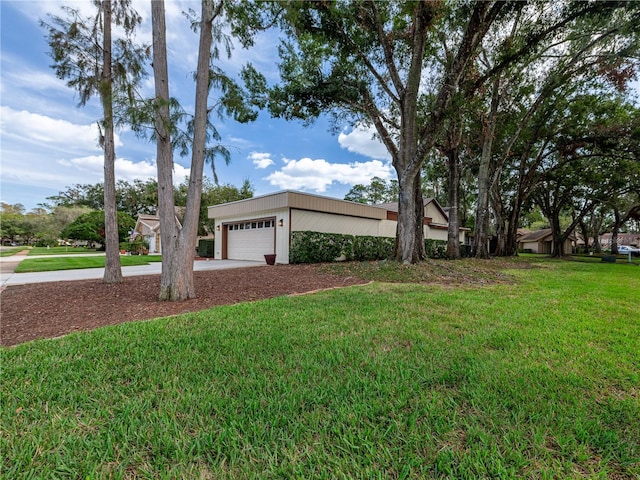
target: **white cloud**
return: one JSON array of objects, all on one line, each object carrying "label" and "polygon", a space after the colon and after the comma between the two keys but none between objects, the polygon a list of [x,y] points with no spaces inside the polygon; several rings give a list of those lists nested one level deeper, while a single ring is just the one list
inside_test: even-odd
[{"label": "white cloud", "polygon": [[377,176],[384,179],[391,178],[391,166],[379,160],[374,160],[366,162],[357,162],[348,164],[330,163],[323,159],[303,158],[299,160],[284,159],[285,166],[265,178],[272,185],[284,189],[293,189],[310,190],[318,192],[323,192],[334,182],[348,185],[367,184],[373,176]]},{"label": "white cloud", "polygon": [[247,158],[251,160],[255,166],[259,169],[264,169],[274,164],[274,162],[271,158],[271,153],[251,152]]},{"label": "white cloud", "polygon": [[[136,162],[123,158],[118,158],[115,162],[115,169],[116,179],[130,181],[137,179],[145,180],[151,178],[156,178],[157,174],[157,167],[155,162],[143,160],[144,161]],[[103,156],[88,156],[64,160],[59,160],[58,163],[63,166],[73,168],[79,171],[85,172],[95,178],[99,178],[98,181],[102,181],[103,169]],[[189,169],[184,167],[180,164],[174,163],[174,167],[173,178],[176,185],[182,182],[190,173]]]},{"label": "white cloud", "polygon": [[[74,124],[66,120],[58,119],[26,111],[19,111],[3,106],[0,110],[0,133],[3,138],[17,140],[21,142],[27,142],[51,149],[55,149],[67,151],[72,150],[76,152],[99,151],[98,139],[99,133],[97,124],[83,125]],[[115,138],[116,147],[123,146],[119,137],[116,133]]]},{"label": "white cloud", "polygon": [[382,142],[378,139],[374,137],[376,131],[373,126],[369,127],[357,126],[347,133],[348,129],[345,129],[339,134],[338,141],[341,147],[346,149],[350,152],[357,153],[375,159],[391,160],[391,156]]}]

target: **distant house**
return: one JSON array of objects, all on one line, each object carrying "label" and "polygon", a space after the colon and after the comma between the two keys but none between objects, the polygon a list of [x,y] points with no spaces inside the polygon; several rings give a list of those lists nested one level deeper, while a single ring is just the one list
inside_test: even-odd
[{"label": "distant house", "polygon": [[[618,233],[617,238],[617,245],[628,245],[636,247],[640,247],[640,233]],[[606,233],[600,236],[600,244],[602,249],[606,250],[610,250],[612,246],[612,233]]]},{"label": "distant house", "polygon": [[[130,242],[137,240],[142,239],[149,244],[149,254],[161,254],[162,250],[160,230],[160,223],[158,215],[145,215],[138,215],[135,227],[130,236]],[[175,207],[176,215],[175,219],[179,226],[182,220],[185,212],[185,207]],[[197,236],[198,240],[203,239],[214,239],[213,232],[205,236]]]},{"label": "distant house", "polygon": [[[550,228],[534,231],[523,235],[517,240],[518,246],[518,250],[528,253],[553,254],[553,243],[552,232]],[[572,251],[573,244],[576,240],[576,236],[570,235],[568,239],[565,241],[564,248],[565,253],[571,253]]]},{"label": "distant house", "polygon": [[[277,254],[277,263],[288,263],[291,232],[308,231],[366,236],[395,237],[398,214],[398,203],[369,205],[295,191],[284,191],[266,195],[208,207],[208,217],[216,220],[215,259],[264,260],[264,254]],[[435,199],[425,199],[424,204],[424,235],[426,239],[447,240],[448,218],[445,212]],[[460,239],[462,244],[467,229],[460,229]]]},{"label": "distant house", "polygon": [[139,215],[136,222],[134,229],[130,238],[131,242],[142,239],[149,244],[149,253],[161,253],[160,223],[158,215]]}]

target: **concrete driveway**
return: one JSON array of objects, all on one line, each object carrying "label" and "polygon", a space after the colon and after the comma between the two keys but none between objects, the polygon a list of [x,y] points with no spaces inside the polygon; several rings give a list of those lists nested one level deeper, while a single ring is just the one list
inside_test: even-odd
[{"label": "concrete driveway", "polygon": [[[7,286],[49,282],[101,279],[104,273],[104,268],[98,268],[29,273],[13,273],[13,269],[24,257],[19,259],[14,256],[9,257],[0,257],[0,288]],[[194,260],[194,271],[203,271],[236,268],[241,268],[266,265],[262,262],[231,260],[211,260]],[[123,276],[152,275],[161,273],[161,262],[153,262],[147,265],[122,267]],[[28,258],[39,258],[32,256]]]}]

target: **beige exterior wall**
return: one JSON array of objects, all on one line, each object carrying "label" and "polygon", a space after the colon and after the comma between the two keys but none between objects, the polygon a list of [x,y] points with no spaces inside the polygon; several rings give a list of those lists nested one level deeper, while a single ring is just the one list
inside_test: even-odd
[{"label": "beige exterior wall", "polygon": [[[552,254],[552,246],[551,242],[547,240],[548,241],[527,242],[523,242],[519,244],[519,248],[523,250],[530,249],[532,253],[548,254]],[[564,244],[564,248],[565,254],[570,254],[572,251],[573,245],[571,240],[567,239]]]},{"label": "beige exterior wall", "polygon": [[424,226],[424,235],[425,239],[441,240],[448,241],[448,231],[445,229],[431,228],[428,226]]},{"label": "beige exterior wall", "polygon": [[313,231],[325,233],[333,233],[366,236],[375,236],[379,235],[379,228],[380,220],[355,217],[310,211],[291,209],[291,231]]},{"label": "beige exterior wall", "polygon": [[446,225],[449,223],[446,218],[433,202],[431,202],[425,206],[425,216],[432,218],[432,223]]},{"label": "beige exterior wall", "polygon": [[531,250],[532,253],[541,253],[539,252],[538,251],[538,242],[523,242],[521,245],[521,249],[524,250]]},{"label": "beige exterior wall", "polygon": [[379,236],[384,237],[390,237],[395,238],[396,234],[397,226],[397,222],[392,220],[382,220],[379,224]]}]

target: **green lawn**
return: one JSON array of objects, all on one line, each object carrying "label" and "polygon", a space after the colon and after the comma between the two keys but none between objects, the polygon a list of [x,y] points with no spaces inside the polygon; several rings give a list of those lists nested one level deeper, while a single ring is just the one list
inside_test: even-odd
[{"label": "green lawn", "polygon": [[[24,259],[15,270],[16,273],[51,271],[92,268],[103,268],[105,265],[105,256],[87,256],[83,257],[65,257]],[[152,262],[161,262],[161,255],[153,256],[120,256],[121,266],[127,266],[146,265]]]},{"label": "green lawn", "polygon": [[[187,315],[110,327],[1,350],[2,380],[0,412],[4,478],[362,478],[639,478],[640,462],[640,267],[533,259],[534,268],[508,271],[501,283],[476,286],[383,283],[224,307]],[[357,274],[378,276],[377,265],[363,263]],[[440,262],[443,271],[466,263]],[[481,268],[482,262],[469,262],[465,268]]]},{"label": "green lawn", "polygon": [[27,249],[26,247],[13,247],[6,249],[2,249],[0,252],[0,257],[12,256],[21,251]]},{"label": "green lawn", "polygon": [[83,247],[75,247],[63,246],[61,247],[33,247],[29,252],[28,256],[43,255],[60,255],[67,254],[71,255],[78,254],[100,254],[104,255],[104,252],[99,252],[94,249],[90,249]]}]

